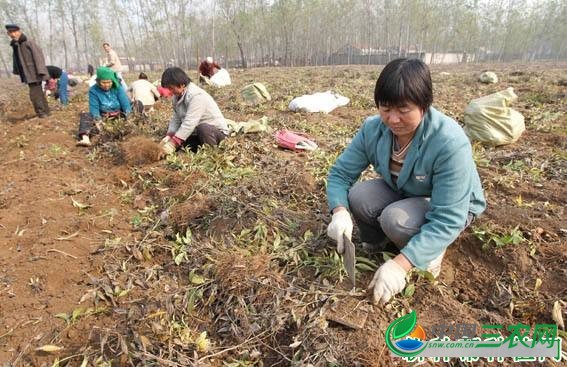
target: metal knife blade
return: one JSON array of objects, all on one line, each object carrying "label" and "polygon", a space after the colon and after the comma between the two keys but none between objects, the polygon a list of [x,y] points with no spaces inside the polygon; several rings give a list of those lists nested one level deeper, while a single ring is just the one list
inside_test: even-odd
[{"label": "metal knife blade", "polygon": [[343,235],[344,243],[343,263],[348,275],[348,277],[351,283],[352,287],[351,289],[355,287],[356,280],[355,275],[355,247],[351,240],[345,235]]}]

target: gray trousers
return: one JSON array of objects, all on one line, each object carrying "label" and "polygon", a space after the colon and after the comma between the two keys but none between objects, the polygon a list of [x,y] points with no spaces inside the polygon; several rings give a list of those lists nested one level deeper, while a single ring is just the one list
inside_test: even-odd
[{"label": "gray trousers", "polygon": [[[425,215],[430,209],[430,197],[417,197],[405,198],[393,190],[381,179],[373,179],[356,183],[349,191],[348,199],[351,212],[359,228],[361,241],[376,245],[383,243],[386,237],[395,244],[398,249],[402,249],[419,230],[421,226],[426,223]],[[474,217],[469,213],[465,228],[471,223]]]}]

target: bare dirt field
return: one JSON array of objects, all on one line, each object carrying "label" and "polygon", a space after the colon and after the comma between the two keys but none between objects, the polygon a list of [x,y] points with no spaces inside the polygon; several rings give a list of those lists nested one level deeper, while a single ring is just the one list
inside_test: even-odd
[{"label": "bare dirt field", "polygon": [[[0,366],[393,366],[410,364],[392,357],[384,341],[384,332],[393,319],[416,309],[420,325],[453,324],[553,324],[552,310],[555,303],[566,320],[567,298],[567,152],[567,63],[433,66],[434,106],[462,123],[464,107],[473,99],[512,86],[520,98],[513,107],[525,116],[527,130],[516,144],[495,148],[474,144],[475,157],[488,199],[488,209],[449,249],[437,282],[414,273],[408,290],[385,306],[371,304],[363,292],[377,266],[384,262],[384,254],[358,250],[357,291],[349,293],[342,262],[325,232],[330,216],[326,207],[325,182],[328,169],[367,116],[377,113],[372,97],[380,67],[269,68],[231,71],[233,86],[210,91],[226,117],[239,122],[267,116],[272,130],[284,128],[306,132],[319,144],[319,151],[299,154],[277,148],[271,133],[236,134],[215,148],[207,147],[196,153],[182,151],[158,162],[154,145],[164,135],[171,110],[170,101],[159,101],[152,117],[107,125],[89,149],[74,146],[79,112],[87,110],[86,85],[76,89],[67,109],[50,100],[53,111],[49,119],[34,119],[26,88],[13,79],[2,81],[0,107]],[[331,89],[352,99],[350,104],[327,115],[288,112],[287,107],[293,97]],[[255,107],[246,105],[238,91],[249,82],[264,82],[273,100]],[[367,320],[351,320],[364,326],[357,331],[327,319],[329,311],[343,305],[348,310],[362,308]],[[456,361],[446,362],[424,361],[423,365],[479,366],[512,364],[481,361],[473,363]],[[488,68],[500,77],[498,84],[479,84],[477,75]],[[537,365],[558,366],[565,362],[547,361]],[[565,351],[566,333],[560,329]]]}]

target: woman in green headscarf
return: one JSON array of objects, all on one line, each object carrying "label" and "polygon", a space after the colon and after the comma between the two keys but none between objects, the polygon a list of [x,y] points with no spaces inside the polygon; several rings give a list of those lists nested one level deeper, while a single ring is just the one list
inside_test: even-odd
[{"label": "woman in green headscarf", "polygon": [[132,111],[131,106],[127,95],[121,84],[120,80],[114,71],[107,67],[101,67],[96,70],[96,84],[89,89],[89,113],[81,113],[78,136],[80,140],[76,145],[85,146],[91,145],[89,136],[95,121],[99,121],[105,118],[115,118],[121,116],[125,117]]}]

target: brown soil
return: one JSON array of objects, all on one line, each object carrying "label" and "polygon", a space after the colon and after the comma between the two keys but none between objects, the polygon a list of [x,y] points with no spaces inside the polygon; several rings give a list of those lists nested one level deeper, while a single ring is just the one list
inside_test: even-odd
[{"label": "brown soil", "polygon": [[[0,362],[7,366],[46,366],[60,358],[60,366],[97,365],[289,365],[394,366],[410,364],[391,357],[383,337],[388,324],[410,310],[417,310],[418,322],[426,328],[439,323],[512,324],[553,323],[551,312],[554,302],[562,301],[564,320],[567,297],[566,144],[565,115],[567,108],[563,80],[567,80],[565,64],[433,66],[435,106],[462,123],[464,108],[471,99],[513,86],[520,98],[513,107],[525,115],[527,130],[516,144],[495,148],[477,148],[479,169],[489,204],[486,212],[449,248],[437,283],[413,275],[414,295],[397,298],[387,305],[371,305],[363,292],[373,272],[359,272],[357,294],[350,294],[340,285],[345,273],[325,233],[329,217],[325,202],[325,177],[330,165],[368,115],[376,113],[371,96],[379,67],[340,67],[233,70],[233,86],[210,91],[227,117],[239,122],[268,115],[271,127],[299,130],[313,137],[321,149],[310,154],[278,150],[270,134],[244,134],[227,138],[220,147],[203,149],[198,154],[179,152],[175,158],[157,161],[157,143],[164,135],[171,109],[169,101],[159,102],[151,118],[114,124],[99,136],[91,149],[74,146],[79,112],[86,109],[85,87],[80,89],[65,110],[52,101],[53,113],[48,119],[33,119],[26,89],[8,79],[10,95],[0,95],[0,168]],[[327,115],[287,112],[287,105],[294,96],[332,89],[349,97],[352,103]],[[348,321],[363,327],[355,330],[325,318],[327,307],[355,302],[366,310]],[[274,100],[256,107],[244,105],[238,90],[252,80],[265,83]],[[494,69],[501,82],[486,86],[475,81],[480,70]],[[525,240],[497,247],[496,241],[517,230]],[[380,265],[383,256],[358,250],[358,254]],[[64,348],[51,354],[35,350],[46,344]],[[162,212],[170,213],[166,225],[160,220]],[[472,365],[453,361],[444,365]],[[561,365],[547,360],[542,365]],[[491,365],[481,360],[473,365]]]},{"label": "brown soil", "polygon": [[132,166],[144,165],[144,164],[157,162],[159,160],[162,153],[159,144],[147,138],[141,137],[134,137],[121,144],[124,151],[125,158],[128,164]]},{"label": "brown soil", "polygon": [[201,217],[209,213],[213,207],[213,203],[212,200],[205,196],[197,193],[195,196],[188,198],[183,202],[175,205],[170,208],[169,218],[171,226],[182,232],[184,228],[190,225],[194,219]]}]

